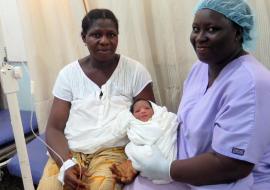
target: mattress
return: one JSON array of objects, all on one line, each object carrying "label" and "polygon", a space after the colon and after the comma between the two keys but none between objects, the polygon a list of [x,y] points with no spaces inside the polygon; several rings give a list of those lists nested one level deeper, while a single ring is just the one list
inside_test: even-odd
[{"label": "mattress", "polygon": [[[13,142],[14,142],[14,137],[12,128],[11,124],[10,115],[8,110],[0,110],[0,147],[3,145]],[[31,113],[30,111],[20,111],[23,128],[24,130],[24,134],[32,133],[31,132],[30,123]],[[33,129],[37,131],[38,128],[36,116],[37,115],[33,114],[32,125],[33,125]]]},{"label": "mattress", "polygon": [[[15,143],[12,126],[11,125],[10,115],[8,110],[0,110],[0,160],[2,160],[7,158],[11,155],[13,154],[16,149]],[[30,124],[31,115],[31,111],[20,111],[23,128],[26,140],[28,141],[34,138],[34,137],[31,131]],[[38,126],[36,116],[34,112],[32,120],[32,125],[35,132],[38,132]]]},{"label": "mattress", "polygon": [[[38,184],[43,172],[43,170],[48,159],[48,157],[46,153],[47,151],[46,147],[41,143],[39,139],[35,138],[35,139],[28,143],[27,146],[27,150],[30,164],[32,177],[33,179],[34,184]],[[14,155],[7,165],[8,170],[10,174],[16,176],[21,177],[21,173],[19,164],[18,155]],[[44,135],[39,136],[43,139],[44,139]]]}]

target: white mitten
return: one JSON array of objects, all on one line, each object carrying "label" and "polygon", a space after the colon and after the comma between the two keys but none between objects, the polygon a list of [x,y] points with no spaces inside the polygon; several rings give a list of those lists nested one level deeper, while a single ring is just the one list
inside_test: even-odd
[{"label": "white mitten", "polygon": [[155,145],[149,146],[150,145],[145,145],[144,147],[143,145],[144,151],[144,153],[147,149],[147,154],[128,154],[128,157],[131,157],[133,167],[137,170],[140,171],[140,175],[149,179],[160,180],[166,180],[171,181],[170,172],[171,162],[164,158],[164,157],[159,149]]}]

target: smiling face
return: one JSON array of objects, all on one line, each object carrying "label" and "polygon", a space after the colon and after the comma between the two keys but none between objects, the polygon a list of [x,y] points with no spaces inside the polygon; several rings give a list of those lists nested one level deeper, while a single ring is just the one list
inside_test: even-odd
[{"label": "smiling face", "polygon": [[194,19],[192,26],[193,29],[190,36],[190,40],[193,46],[199,60],[206,63],[211,64],[223,64],[235,54],[240,49],[242,49],[240,32],[233,24],[230,20],[229,20],[223,15],[217,12],[213,11],[209,9],[202,9],[197,12]]},{"label": "smiling face", "polygon": [[114,22],[110,19],[105,18],[105,19],[101,18],[94,21],[90,28],[88,30],[86,34],[82,34],[82,38],[84,42],[87,46],[91,56],[96,60],[99,61],[103,62],[111,60],[114,58],[115,53],[118,43],[118,33],[117,28]]},{"label": "smiling face", "polygon": [[154,112],[149,102],[145,100],[140,100],[136,102],[133,106],[133,114],[136,119],[146,122],[147,121],[153,116]]}]

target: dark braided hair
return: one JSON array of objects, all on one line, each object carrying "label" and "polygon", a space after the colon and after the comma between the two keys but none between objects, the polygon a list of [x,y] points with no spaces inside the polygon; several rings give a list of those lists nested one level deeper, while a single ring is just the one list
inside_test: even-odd
[{"label": "dark braided hair", "polygon": [[93,23],[98,19],[109,19],[114,23],[118,33],[118,21],[114,14],[111,10],[105,9],[94,9],[90,11],[85,15],[85,16],[82,21],[82,30],[81,34],[84,35],[86,34],[88,30],[92,27]]}]

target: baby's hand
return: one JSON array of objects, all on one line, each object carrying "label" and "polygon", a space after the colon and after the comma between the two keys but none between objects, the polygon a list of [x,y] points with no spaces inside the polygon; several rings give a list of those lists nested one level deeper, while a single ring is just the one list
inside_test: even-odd
[{"label": "baby's hand", "polygon": [[130,160],[126,160],[120,164],[113,164],[110,168],[113,174],[113,176],[116,180],[118,182],[126,184],[131,183],[136,176],[138,172],[132,167],[132,164]]}]

